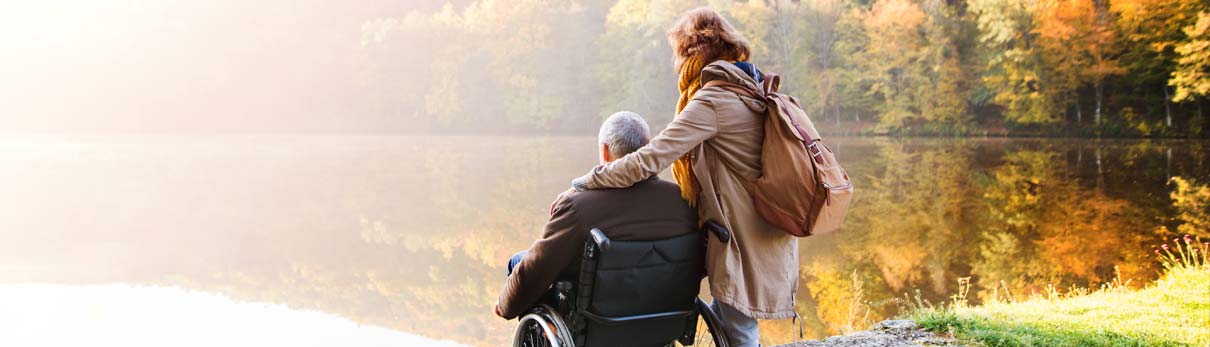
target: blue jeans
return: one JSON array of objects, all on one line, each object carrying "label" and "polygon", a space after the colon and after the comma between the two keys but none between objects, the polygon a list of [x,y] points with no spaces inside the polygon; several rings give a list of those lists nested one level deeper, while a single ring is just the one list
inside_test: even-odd
[{"label": "blue jeans", "polygon": [[715,300],[710,304],[711,308],[719,317],[721,321],[723,330],[727,335],[730,345],[737,347],[759,347],[759,330],[758,321],[743,314],[733,307]]},{"label": "blue jeans", "polygon": [[523,258],[527,254],[527,250],[522,250],[513,255],[509,260],[507,264],[506,277],[511,275],[514,268]]}]

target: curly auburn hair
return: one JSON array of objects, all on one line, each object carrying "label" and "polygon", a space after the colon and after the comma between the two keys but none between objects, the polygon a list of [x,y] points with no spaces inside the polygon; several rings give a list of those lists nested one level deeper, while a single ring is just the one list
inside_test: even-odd
[{"label": "curly auburn hair", "polygon": [[668,40],[674,52],[674,63],[678,68],[684,60],[693,57],[700,56],[707,63],[717,60],[724,60],[745,61],[749,58],[750,46],[746,39],[719,13],[707,7],[700,7],[681,14],[667,33]]}]

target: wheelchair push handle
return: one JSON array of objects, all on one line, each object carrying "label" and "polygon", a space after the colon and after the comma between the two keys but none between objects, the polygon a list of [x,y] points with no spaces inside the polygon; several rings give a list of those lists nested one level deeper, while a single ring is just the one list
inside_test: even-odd
[{"label": "wheelchair push handle", "polygon": [[703,229],[708,231],[713,234],[723,243],[728,243],[731,237],[731,233],[723,226],[713,221],[706,221],[703,226]]},{"label": "wheelchair push handle", "polygon": [[610,244],[610,239],[604,235],[604,234],[600,229],[596,228],[592,228],[590,231],[593,240],[599,248],[603,251],[608,251]]}]

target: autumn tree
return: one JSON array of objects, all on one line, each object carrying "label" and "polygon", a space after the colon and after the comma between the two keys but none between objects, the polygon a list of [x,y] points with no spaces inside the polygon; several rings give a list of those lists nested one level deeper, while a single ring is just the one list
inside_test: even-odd
[{"label": "autumn tree", "polygon": [[1147,99],[1162,103],[1165,125],[1173,127],[1172,89],[1169,83],[1179,55],[1174,48],[1187,39],[1183,29],[1195,23],[1198,11],[1207,10],[1210,5],[1200,0],[1115,0],[1110,3],[1111,12],[1115,15],[1118,31],[1129,44],[1125,45],[1121,60],[1131,76],[1128,86],[1137,86],[1143,90],[1157,90],[1160,97]]},{"label": "autumn tree", "polygon": [[966,83],[970,76],[962,61],[962,52],[959,41],[961,28],[960,18],[956,8],[941,0],[923,0],[921,7],[927,17],[924,28],[927,43],[924,61],[930,88],[925,88],[922,114],[925,120],[947,124],[958,127],[966,127],[971,118],[967,106],[969,87]]},{"label": "autumn tree", "polygon": [[1171,181],[1175,189],[1169,194],[1173,205],[1178,211],[1177,219],[1183,222],[1178,228],[1178,232],[1194,235],[1201,237],[1210,238],[1210,185],[1200,184],[1196,180],[1174,176]]},{"label": "autumn tree", "polygon": [[[1117,51],[1116,32],[1110,23],[1108,10],[1103,1],[1071,0],[1052,0],[1039,3],[1037,26],[1034,31],[1038,38],[1038,53],[1045,66],[1048,96],[1060,104],[1076,106],[1077,124],[1083,120],[1079,102],[1079,87],[1090,84],[1094,93],[1094,124],[1101,124],[1104,99],[1105,78],[1125,72],[1116,59]],[[1077,100],[1073,103],[1066,100]]]},{"label": "autumn tree", "polygon": [[841,34],[837,23],[845,12],[847,6],[840,0],[812,0],[799,3],[794,15],[791,55],[796,58],[788,61],[784,73],[790,78],[787,83],[790,90],[797,93],[806,105],[809,114],[822,118],[832,115],[838,124],[840,120],[840,108],[838,88],[843,68],[849,57],[837,50]]},{"label": "autumn tree", "polygon": [[[1210,85],[1207,81],[1207,26],[1210,4],[1203,0],[657,0],[516,0],[471,0],[392,17],[367,20],[362,27],[362,79],[371,94],[373,117],[402,120],[418,131],[583,131],[595,127],[600,117],[619,110],[632,110],[646,116],[656,128],[672,119],[677,87],[665,32],[677,15],[693,7],[710,6],[731,20],[752,45],[752,61],[764,71],[784,75],[783,91],[800,97],[807,111],[823,126],[822,120],[876,120],[883,131],[948,130],[964,134],[978,125],[1023,125],[1042,132],[1064,131],[1064,127],[1041,127],[1071,120],[1080,125],[1088,112],[1101,130],[1122,135],[1151,134],[1152,120],[1162,119],[1167,130],[1184,114],[1198,114]],[[1189,117],[1188,135],[1200,134],[1199,118]]]},{"label": "autumn tree", "polygon": [[[1074,106],[1077,123],[1083,123],[1083,114],[1079,100],[1079,88],[1082,82],[1081,70],[1090,66],[1090,58],[1084,49],[1078,48],[1088,44],[1097,44],[1089,40],[1089,29],[1094,18],[1090,15],[1093,6],[1090,1],[1072,0],[1043,1],[1039,7],[1037,22],[1037,27],[1032,30],[1038,37],[1037,42],[1039,58],[1044,62],[1043,69],[1046,73],[1046,97],[1054,99],[1063,106]],[[1096,124],[1100,123],[1098,114]]]},{"label": "autumn tree", "polygon": [[1081,10],[1083,16],[1090,17],[1088,27],[1078,48],[1088,57],[1088,65],[1080,69],[1080,73],[1084,78],[1086,83],[1091,84],[1094,91],[1095,103],[1094,119],[1096,124],[1100,124],[1102,120],[1106,79],[1109,77],[1123,74],[1126,70],[1121,67],[1116,57],[1120,51],[1117,41],[1117,35],[1111,24],[1107,6],[1103,0],[1093,1],[1091,10]]},{"label": "autumn tree", "polygon": [[979,258],[973,269],[982,274],[982,280],[991,283],[1006,282],[1013,290],[1030,289],[1039,290],[1041,285],[1058,283],[1085,285],[1106,282],[1114,277],[1114,267],[1130,256],[1126,248],[1133,240],[1120,230],[1143,230],[1147,228],[1141,219],[1127,213],[1129,203],[1107,196],[1100,191],[1083,187],[1056,152],[1048,150],[1016,150],[1004,155],[1005,164],[994,169],[983,194],[992,220],[983,232]]},{"label": "autumn tree", "polygon": [[863,20],[863,25],[869,41],[864,52],[859,53],[859,60],[866,72],[864,77],[872,83],[869,92],[881,98],[878,106],[880,123],[893,128],[902,127],[909,121],[919,117],[922,111],[919,101],[923,98],[920,93],[929,83],[923,70],[925,64],[926,42],[922,32],[926,17],[917,4],[907,0],[880,0],[874,4]]},{"label": "autumn tree", "polygon": [[884,163],[878,174],[862,179],[870,188],[861,205],[854,205],[852,225],[859,226],[863,233],[854,233],[845,240],[861,245],[857,258],[873,262],[891,292],[902,292],[914,288],[927,289],[941,294],[955,282],[943,270],[950,264],[936,263],[944,259],[966,259],[968,250],[944,246],[960,243],[960,238],[970,232],[970,214],[978,210],[978,193],[971,179],[972,148],[967,144],[954,144],[925,149],[913,148],[901,143],[888,143],[880,146],[877,156],[880,163]]},{"label": "autumn tree", "polygon": [[1033,31],[1036,20],[1037,1],[995,0],[969,0],[969,5],[975,16],[980,33],[979,42],[985,56],[986,68],[982,80],[993,95],[993,101],[1003,108],[1004,120],[1020,124],[1044,124],[1057,122],[1058,106],[1050,96],[1053,86],[1043,82],[1046,64],[1037,53],[1037,39]]},{"label": "autumn tree", "polygon": [[1197,22],[1182,29],[1188,38],[1177,46],[1175,50],[1179,55],[1177,68],[1173,73],[1169,84],[1176,88],[1173,101],[1193,100],[1196,96],[1205,96],[1210,95],[1210,12],[1199,12]]}]

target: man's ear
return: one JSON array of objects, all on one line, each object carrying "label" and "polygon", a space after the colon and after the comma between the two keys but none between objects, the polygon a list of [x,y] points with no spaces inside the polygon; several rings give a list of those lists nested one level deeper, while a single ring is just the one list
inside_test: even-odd
[{"label": "man's ear", "polygon": [[612,155],[611,157],[609,146],[606,144],[602,143],[600,147],[601,153],[601,157],[604,163],[605,162],[609,162],[613,161]]}]

